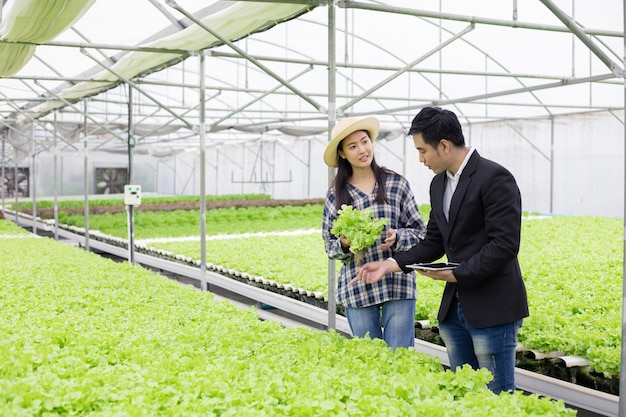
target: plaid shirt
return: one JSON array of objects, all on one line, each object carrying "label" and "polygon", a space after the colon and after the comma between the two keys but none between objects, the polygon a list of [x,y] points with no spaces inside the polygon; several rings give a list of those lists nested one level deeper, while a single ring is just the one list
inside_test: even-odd
[{"label": "plaid shirt", "polygon": [[[359,210],[369,207],[373,208],[375,218],[389,218],[389,223],[381,233],[381,238],[371,247],[363,251],[362,263],[385,260],[394,253],[408,250],[425,237],[426,225],[419,212],[414,195],[407,180],[395,172],[387,170],[386,187],[388,203],[375,202],[378,187],[377,183],[371,194],[367,195],[352,185],[348,184],[349,192],[352,198],[352,207]],[[356,271],[360,265],[356,264],[355,255],[351,252],[345,253],[341,247],[340,238],[329,233],[337,216],[335,188],[331,187],[327,194],[323,214],[322,234],[327,255],[330,259],[339,260],[343,263],[338,276],[338,285],[336,295],[337,302],[347,307],[363,307],[380,304],[386,301],[404,299],[416,299],[417,294],[415,273],[396,272],[387,274],[384,278],[374,284],[365,284],[360,281],[348,287],[348,282],[356,276]],[[381,250],[380,246],[384,241],[388,227],[397,231],[396,245],[387,250]]]}]

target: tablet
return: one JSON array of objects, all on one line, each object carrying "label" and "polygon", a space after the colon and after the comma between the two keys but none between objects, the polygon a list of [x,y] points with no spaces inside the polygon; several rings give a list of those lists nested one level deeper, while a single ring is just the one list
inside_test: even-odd
[{"label": "tablet", "polygon": [[460,264],[449,262],[443,262],[439,263],[420,263],[407,265],[407,267],[412,269],[429,270],[449,270],[454,269]]}]

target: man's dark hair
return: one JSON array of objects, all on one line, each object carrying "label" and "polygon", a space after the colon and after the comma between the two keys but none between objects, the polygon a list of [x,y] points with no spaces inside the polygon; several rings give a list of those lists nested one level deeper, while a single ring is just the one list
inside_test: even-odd
[{"label": "man's dark hair", "polygon": [[412,122],[408,135],[412,135],[418,133],[422,135],[424,142],[436,148],[441,139],[447,139],[456,146],[464,146],[465,142],[460,122],[455,114],[451,111],[443,109],[439,107],[425,107],[416,115]]}]

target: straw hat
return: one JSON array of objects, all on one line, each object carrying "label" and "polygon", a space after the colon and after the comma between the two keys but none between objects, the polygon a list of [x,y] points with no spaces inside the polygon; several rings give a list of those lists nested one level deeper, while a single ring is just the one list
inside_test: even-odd
[{"label": "straw hat", "polygon": [[332,130],[331,135],[331,140],[327,146],[324,153],[324,162],[330,167],[337,167],[337,149],[340,142],[354,132],[362,130],[369,132],[369,137],[373,143],[378,135],[379,129],[380,128],[378,119],[375,117],[368,117],[363,119],[353,118],[347,118],[343,119],[336,124]]}]

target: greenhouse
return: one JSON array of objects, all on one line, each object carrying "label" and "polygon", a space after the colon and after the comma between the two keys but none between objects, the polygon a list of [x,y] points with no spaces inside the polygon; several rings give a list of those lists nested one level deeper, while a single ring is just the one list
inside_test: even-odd
[{"label": "greenhouse", "polygon": [[[0,190],[3,217],[36,234],[74,241],[78,252],[96,252],[164,271],[162,260],[176,264],[168,273],[193,276],[201,290],[223,287],[275,308],[301,300],[320,328],[341,331],[346,322],[334,302],[335,265],[323,255],[321,205],[336,171],[327,167],[322,157],[335,123],[347,117],[376,116],[381,130],[374,144],[377,162],[407,178],[423,215],[427,218],[432,171],[422,164],[408,132],[413,118],[423,107],[436,106],[453,111],[460,119],[467,144],[511,171],[519,186],[524,214],[520,258],[526,284],[535,299],[522,343],[536,358],[567,364],[564,378],[574,385],[582,379],[568,362],[582,360],[582,367],[596,379],[585,386],[602,393],[560,394],[570,388],[548,380],[525,385],[525,391],[561,400],[585,413],[625,416],[622,336],[625,139],[625,4],[616,0],[411,1],[219,0],[210,2],[194,0],[2,0],[0,17]],[[305,414],[306,403],[285,401],[281,395],[300,388],[269,379],[264,394],[278,402],[255,398],[251,380],[227,389],[249,391],[245,398],[258,406],[247,409],[228,394],[218,405],[213,387],[198,391],[177,380],[170,392],[150,393],[149,382],[133,380],[116,367],[109,376],[142,387],[135,392],[143,399],[134,404],[120,391],[96,394],[97,400],[88,401],[86,392],[47,390],[43,378],[31,392],[22,371],[30,366],[24,362],[19,370],[3,369],[0,385],[10,386],[12,375],[32,397],[12,401],[9,388],[0,399],[0,410],[22,416],[40,413],[132,415],[143,406],[157,414],[234,415],[373,415],[368,407],[382,400],[397,404],[393,415],[421,415],[409,403],[420,400],[426,410],[447,399],[441,391],[418,398],[393,385],[394,371],[381,369],[398,396],[378,400],[374,393],[341,390],[343,397],[331,399],[312,389],[305,394],[326,413]],[[26,263],[40,251],[63,260],[50,276],[68,271],[68,282],[80,279],[70,264],[73,256],[37,244],[3,222],[7,258],[19,247]],[[441,289],[419,288],[417,325],[427,334],[435,317]],[[84,349],[98,349],[97,357],[86,354],[80,375],[64,378],[92,382],[86,369],[103,362],[122,364],[132,350],[117,351],[115,361],[92,339]],[[443,415],[494,415],[472,402],[473,389],[461,392]],[[518,407],[531,415],[567,415],[567,411],[513,397],[495,407]],[[193,375],[192,339],[162,365],[165,370],[180,360],[183,371]],[[66,346],[52,317],[67,319],[60,306],[45,320],[51,331],[29,336]],[[550,313],[586,323],[577,325],[586,336],[570,335],[543,308],[557,310]],[[0,275],[14,291],[26,291],[18,279],[11,262],[3,260]],[[168,291],[179,292],[159,280],[154,308],[173,309],[176,302],[164,300]],[[179,322],[199,316],[203,299],[178,295],[193,313]],[[342,338],[312,342],[294,333],[320,349],[342,349]],[[133,329],[151,348],[137,347],[136,354],[161,354],[149,336]],[[217,369],[226,380],[229,365],[199,363],[198,369]],[[62,301],[89,308],[49,283]],[[130,185],[141,195],[136,206],[124,198]],[[99,281],[93,283],[134,305],[131,299]],[[309,350],[289,360],[303,364],[313,356]],[[331,378],[339,378],[355,364],[341,364]],[[160,411],[150,395],[168,397]],[[86,300],[98,298],[88,287],[79,289]],[[466,385],[481,384],[481,376],[467,375]],[[562,340],[541,340],[541,328]],[[366,401],[357,406],[347,401],[351,394]],[[27,344],[44,364],[49,357]],[[166,375],[155,375],[154,385],[163,386]],[[101,320],[121,320],[117,310]],[[265,363],[249,373],[261,378]],[[319,282],[305,281],[303,275],[322,276]],[[99,262],[81,256],[74,257],[77,263]],[[273,265],[255,254],[280,260]],[[254,327],[251,334],[275,331]],[[307,266],[308,275],[290,265]],[[327,352],[317,361],[333,361]],[[163,325],[160,331],[183,332]],[[141,274],[130,270],[106,274]],[[407,381],[419,391],[421,381]],[[270,342],[280,356],[287,352]],[[440,348],[424,348],[436,356]],[[12,303],[7,292],[0,300]],[[552,306],[553,296],[564,303]]]}]

